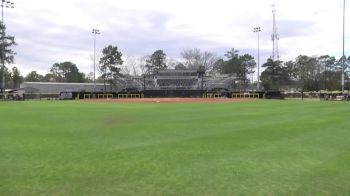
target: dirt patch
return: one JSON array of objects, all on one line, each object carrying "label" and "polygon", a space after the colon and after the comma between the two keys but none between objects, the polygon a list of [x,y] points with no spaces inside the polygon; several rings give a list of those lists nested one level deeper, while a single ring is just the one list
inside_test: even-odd
[{"label": "dirt patch", "polygon": [[130,99],[97,99],[81,100],[84,102],[88,102],[109,103],[216,103],[235,102],[251,102],[257,100],[255,99],[240,99],[220,98],[143,98],[137,99],[139,98],[134,98]]},{"label": "dirt patch", "polygon": [[125,117],[111,116],[112,117],[108,117],[104,119],[103,119],[102,123],[103,125],[104,126],[108,128],[116,127],[123,124],[127,123],[129,120],[129,119]]}]

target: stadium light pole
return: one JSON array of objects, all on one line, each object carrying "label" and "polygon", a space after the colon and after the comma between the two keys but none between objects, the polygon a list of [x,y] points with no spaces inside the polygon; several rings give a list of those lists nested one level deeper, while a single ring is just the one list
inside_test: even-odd
[{"label": "stadium light pole", "polygon": [[261,27],[255,27],[254,30],[255,33],[257,33],[258,39],[258,64],[257,62],[258,66],[258,72],[257,81],[258,79],[257,84],[257,89],[260,90],[260,35],[259,35],[261,31]]},{"label": "stadium light pole", "polygon": [[95,93],[96,87],[96,78],[95,80],[96,72],[96,35],[101,33],[100,32],[98,29],[93,29],[92,32],[94,35],[94,59],[93,57],[94,65],[94,76],[93,80],[94,84],[94,88],[92,89],[94,89],[94,93]]},{"label": "stadium light pole", "polygon": [[344,73],[346,56],[345,58],[345,0],[343,2],[343,46],[342,51],[343,49],[342,60],[342,73],[341,82],[342,94],[344,94],[344,85],[345,81],[344,83],[345,78]]},{"label": "stadium light pole", "polygon": [[[1,58],[2,66],[2,93],[4,93],[5,89],[5,72],[4,74],[5,68],[5,34],[4,16],[4,7],[7,8],[14,8],[14,3],[10,1],[2,0],[1,3],[2,19],[1,17],[2,33],[1,39],[2,41],[2,54]],[[3,98],[4,100],[4,96],[3,94]]]}]

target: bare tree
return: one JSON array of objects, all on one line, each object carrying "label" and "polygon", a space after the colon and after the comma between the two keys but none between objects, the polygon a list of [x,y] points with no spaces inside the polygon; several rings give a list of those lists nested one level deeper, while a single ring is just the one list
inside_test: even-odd
[{"label": "bare tree", "polygon": [[199,65],[200,67],[201,59],[201,51],[199,49],[196,48],[192,49],[186,49],[181,52],[182,59],[183,57],[185,61],[185,65],[190,69],[198,69]]},{"label": "bare tree", "polygon": [[148,55],[144,56],[139,58],[139,68],[141,72],[141,75],[148,74],[150,73],[147,73],[147,69],[146,64],[147,66],[147,60],[151,57]]},{"label": "bare tree", "polygon": [[206,51],[205,50],[202,54],[202,66],[204,66],[206,71],[211,71],[213,69],[214,65],[218,60],[219,59],[214,53]]},{"label": "bare tree", "polygon": [[214,65],[218,60],[219,59],[214,53],[207,51],[203,51],[203,52],[199,49],[196,48],[192,49],[186,49],[181,52],[182,59],[183,57],[185,61],[184,64],[190,69],[197,69],[201,66],[205,67],[205,71],[210,71],[213,69]]},{"label": "bare tree", "polygon": [[91,72],[86,76],[86,81],[89,82],[93,82],[94,80],[94,74],[95,73]]},{"label": "bare tree", "polygon": [[139,74],[139,72],[137,66],[139,62],[139,59],[137,57],[131,56],[127,56],[124,62],[124,66],[122,67],[122,71],[124,74],[131,75],[135,76]]},{"label": "bare tree", "polygon": [[136,76],[138,75],[142,75],[147,73],[147,67],[146,69],[147,60],[151,57],[147,55],[145,56],[138,57],[136,56],[128,56],[125,60],[125,64],[122,68],[123,73],[124,73]]},{"label": "bare tree", "polygon": [[[100,53],[96,52],[95,71],[95,81],[97,82],[99,80],[99,76],[102,74],[103,74],[104,71],[100,69],[101,67],[98,60],[96,59],[100,59],[101,56]],[[89,79],[92,83],[94,80],[94,56],[89,54],[88,59],[92,64],[91,65],[91,69],[92,71],[88,74],[92,76],[88,76],[90,77]],[[101,82],[100,80],[99,82]]]},{"label": "bare tree", "polygon": [[127,59],[126,59],[121,67],[121,73],[124,75],[131,75],[131,69],[129,65],[127,63]]},{"label": "bare tree", "polygon": [[167,58],[167,64],[169,69],[175,69],[176,65],[180,64],[181,63],[177,60],[173,58],[169,58],[168,60]]}]

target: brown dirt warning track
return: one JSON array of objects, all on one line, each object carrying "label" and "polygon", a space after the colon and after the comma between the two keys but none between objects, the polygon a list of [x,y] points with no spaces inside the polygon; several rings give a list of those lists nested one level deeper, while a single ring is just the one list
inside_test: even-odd
[{"label": "brown dirt warning track", "polygon": [[106,103],[216,103],[235,102],[251,102],[257,100],[255,99],[241,99],[221,98],[130,98],[128,99],[86,99],[81,101],[85,102],[89,102]]}]

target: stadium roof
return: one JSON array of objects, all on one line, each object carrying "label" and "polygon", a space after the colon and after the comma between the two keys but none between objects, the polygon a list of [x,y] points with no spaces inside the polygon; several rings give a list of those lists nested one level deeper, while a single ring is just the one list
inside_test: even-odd
[{"label": "stadium roof", "polygon": [[158,73],[169,73],[167,72],[176,73],[193,73],[198,71],[199,70],[192,69],[180,70],[170,69],[167,69],[163,70],[159,70]]},{"label": "stadium roof", "polygon": [[[94,85],[94,83],[66,83],[50,82],[23,82],[23,84],[36,84],[41,85],[39,84],[45,85],[49,84],[56,85],[63,85],[61,84],[66,85]],[[104,83],[96,83],[96,85],[104,85]],[[106,85],[109,85],[107,82]]]}]

